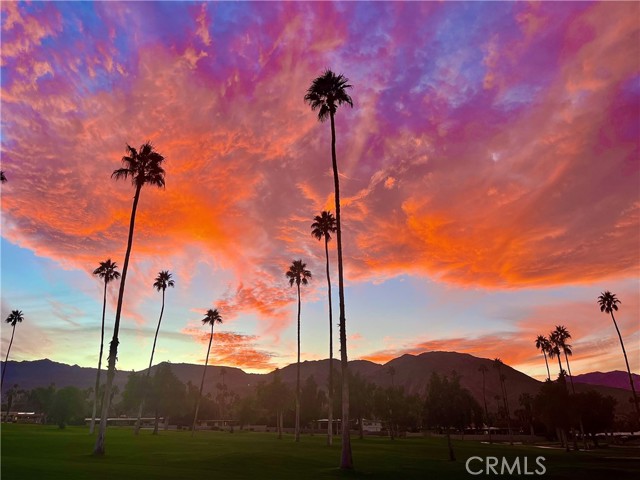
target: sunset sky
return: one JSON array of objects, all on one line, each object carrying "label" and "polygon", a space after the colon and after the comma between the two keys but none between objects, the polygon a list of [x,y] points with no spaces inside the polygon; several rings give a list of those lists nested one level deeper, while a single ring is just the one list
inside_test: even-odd
[{"label": "sunset sky", "polygon": [[[90,273],[108,257],[122,267],[134,189],[129,182],[111,180],[128,143],[137,148],[148,139],[166,158],[166,189],[143,188],[125,294],[117,368],[139,370],[147,366],[162,298],[151,286],[159,270],[171,270],[177,286],[166,291],[166,306],[154,361],[204,363],[209,330],[200,323],[207,308],[218,308],[224,320],[214,339],[209,362],[261,373],[296,361],[296,295],[284,274],[293,259],[302,259],[315,276],[302,293],[302,359],[328,358],[328,329],[324,245],[309,234],[313,217],[333,205],[329,123],[321,123],[302,99],[312,80],[328,68],[349,78],[355,108],[341,107],[337,114],[337,152],[341,181],[349,358],[385,362],[404,353],[444,350],[496,358],[542,380],[547,372],[533,339],[562,323],[573,334],[573,374],[626,369],[612,319],[600,312],[595,300],[604,289],[614,291],[622,302],[617,317],[633,371],[640,372],[640,3],[458,3],[248,3],[127,2],[3,3],[1,62],[2,169],[10,181],[2,185],[1,319],[17,308],[25,312],[10,353],[13,360],[47,359],[89,367],[97,367],[103,284]],[[106,337],[111,338],[118,283],[109,288]],[[2,360],[12,333],[2,322]],[[337,270],[334,240],[330,244],[333,275]],[[334,318],[337,323],[337,279],[334,274]],[[336,327],[333,353],[339,357]]]}]

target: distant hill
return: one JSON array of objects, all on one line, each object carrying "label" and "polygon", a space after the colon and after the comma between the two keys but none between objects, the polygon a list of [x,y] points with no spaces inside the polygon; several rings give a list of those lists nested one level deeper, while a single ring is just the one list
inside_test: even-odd
[{"label": "distant hill", "polygon": [[[593,372],[584,374],[576,375],[573,378],[575,383],[579,383],[593,385],[599,385],[628,390],[631,390],[628,374],[626,371],[612,371],[610,372]],[[632,373],[631,374],[636,392],[640,394],[640,375]]]},{"label": "distant hill", "polygon": [[[495,410],[500,393],[499,375],[492,360],[461,353],[437,351],[413,355],[408,354],[392,360],[383,365],[364,360],[349,361],[350,373],[359,374],[367,380],[380,386],[403,386],[407,392],[424,395],[427,384],[433,372],[443,375],[458,374],[462,386],[470,391],[479,403],[483,405],[483,379],[481,368],[486,367],[484,382],[486,400],[490,410]],[[8,362],[4,386],[5,391],[15,384],[26,390],[55,383],[56,387],[73,386],[83,389],[94,387],[96,369],[68,365],[45,359],[36,361]],[[619,413],[630,411],[628,375],[624,372],[596,373],[574,376],[576,392],[595,390],[605,395],[610,395],[617,400]],[[230,390],[242,396],[252,393],[260,382],[271,383],[274,372],[266,374],[249,374],[238,368],[209,365],[207,369],[204,392],[215,394],[217,383],[222,383],[222,371],[226,372],[223,380]],[[536,396],[542,383],[505,364],[501,369],[505,379],[509,404],[512,411],[519,408],[519,398],[524,392]],[[301,362],[301,381],[312,375],[320,388],[326,388],[328,381],[328,371],[329,359]],[[183,382],[199,386],[204,366],[182,363],[172,364],[172,371]],[[296,365],[292,364],[279,369],[280,379],[291,385],[295,385]],[[130,372],[117,370],[114,383],[122,392]],[[340,361],[334,358],[333,365],[336,372],[340,373]],[[158,365],[154,365],[151,374],[156,369]]]}]

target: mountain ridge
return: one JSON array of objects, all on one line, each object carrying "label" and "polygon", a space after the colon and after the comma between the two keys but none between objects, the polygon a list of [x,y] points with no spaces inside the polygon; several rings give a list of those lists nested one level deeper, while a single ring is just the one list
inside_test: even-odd
[{"label": "mountain ridge", "polygon": [[[382,387],[403,386],[406,392],[424,395],[427,383],[433,373],[459,376],[461,385],[469,390],[482,406],[485,396],[488,404],[494,405],[501,393],[499,375],[494,365],[494,360],[476,357],[467,353],[431,351],[415,355],[406,354],[381,364],[365,360],[354,360],[349,362],[350,372],[361,376],[368,381]],[[27,390],[55,383],[56,387],[74,386],[83,389],[92,388],[95,383],[96,368],[65,364],[48,359],[31,361],[8,361],[4,391],[16,384],[21,388]],[[248,373],[237,367],[208,365],[204,392],[214,394],[217,385],[223,381],[233,391],[242,397],[253,392],[260,382],[270,383],[277,370],[283,382],[295,385],[296,367],[294,363],[265,374]],[[505,376],[508,402],[513,409],[519,408],[519,396],[525,393],[535,396],[543,383],[503,363],[501,367],[501,374]],[[574,376],[576,392],[595,390],[605,395],[611,395],[617,400],[620,413],[631,409],[628,399],[631,391],[611,386],[578,381],[582,376],[591,381],[605,381],[597,378],[607,378],[607,373],[591,372],[602,376],[593,377],[588,374]],[[319,388],[325,388],[328,381],[328,369],[329,359],[301,361],[301,376],[303,383],[308,376],[313,376]],[[170,364],[173,372],[183,382],[198,385],[201,379],[203,365],[163,362]],[[113,382],[122,393],[130,371],[117,371]],[[340,373],[340,361],[333,358],[334,371]],[[157,364],[151,367],[151,374],[158,368]],[[134,373],[144,373],[148,369],[144,369]]]}]

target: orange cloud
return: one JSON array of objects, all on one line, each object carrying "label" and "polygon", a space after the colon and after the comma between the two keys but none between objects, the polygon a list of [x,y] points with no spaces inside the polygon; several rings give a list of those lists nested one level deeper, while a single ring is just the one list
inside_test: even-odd
[{"label": "orange cloud", "polygon": [[[214,332],[209,360],[211,364],[231,366],[251,370],[263,371],[264,370],[272,370],[276,366],[272,361],[274,354],[260,350],[255,347],[258,337],[254,335],[248,335],[232,332]],[[187,327],[182,330],[182,333],[189,335],[195,339],[199,344],[208,344],[211,335],[193,327]],[[204,363],[205,358],[200,359],[200,363]]]}]

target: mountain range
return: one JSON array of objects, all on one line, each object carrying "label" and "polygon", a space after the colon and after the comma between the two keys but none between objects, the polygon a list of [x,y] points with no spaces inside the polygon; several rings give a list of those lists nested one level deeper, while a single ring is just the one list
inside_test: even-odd
[{"label": "mountain range", "polygon": [[[486,399],[490,409],[495,409],[496,399],[501,393],[498,373],[494,366],[494,361],[462,353],[437,351],[413,355],[407,354],[389,361],[383,365],[364,360],[349,361],[350,372],[357,373],[370,382],[382,386],[403,386],[406,392],[423,394],[433,372],[443,375],[458,374],[462,386],[470,391],[482,406],[483,402],[483,376],[481,370],[485,367],[484,379]],[[47,386],[54,382],[56,387],[73,386],[83,389],[94,387],[96,369],[65,364],[44,359],[33,361],[8,361],[4,386],[5,391],[15,384],[25,390]],[[617,400],[619,414],[631,411],[628,376],[626,372],[615,371],[606,373],[596,372],[574,376],[575,392],[595,390],[605,395],[610,395]],[[276,371],[265,374],[247,373],[238,368],[210,365],[207,369],[204,392],[213,394],[224,373],[224,381],[230,390],[242,397],[252,392],[260,382],[270,383]],[[510,408],[519,409],[518,397],[524,393],[536,395],[542,383],[503,363],[501,372],[504,376]],[[301,362],[301,376],[302,382],[312,374],[320,388],[327,384],[329,359],[314,361]],[[203,365],[171,363],[172,372],[183,382],[198,385],[201,379]],[[278,370],[281,379],[290,385],[295,385],[296,365],[292,364]],[[117,371],[113,383],[122,391],[131,372]],[[333,364],[336,371],[340,373],[340,362],[334,358]],[[640,383],[640,376],[634,374],[634,381]],[[154,365],[151,369],[152,374],[158,366]]]}]

